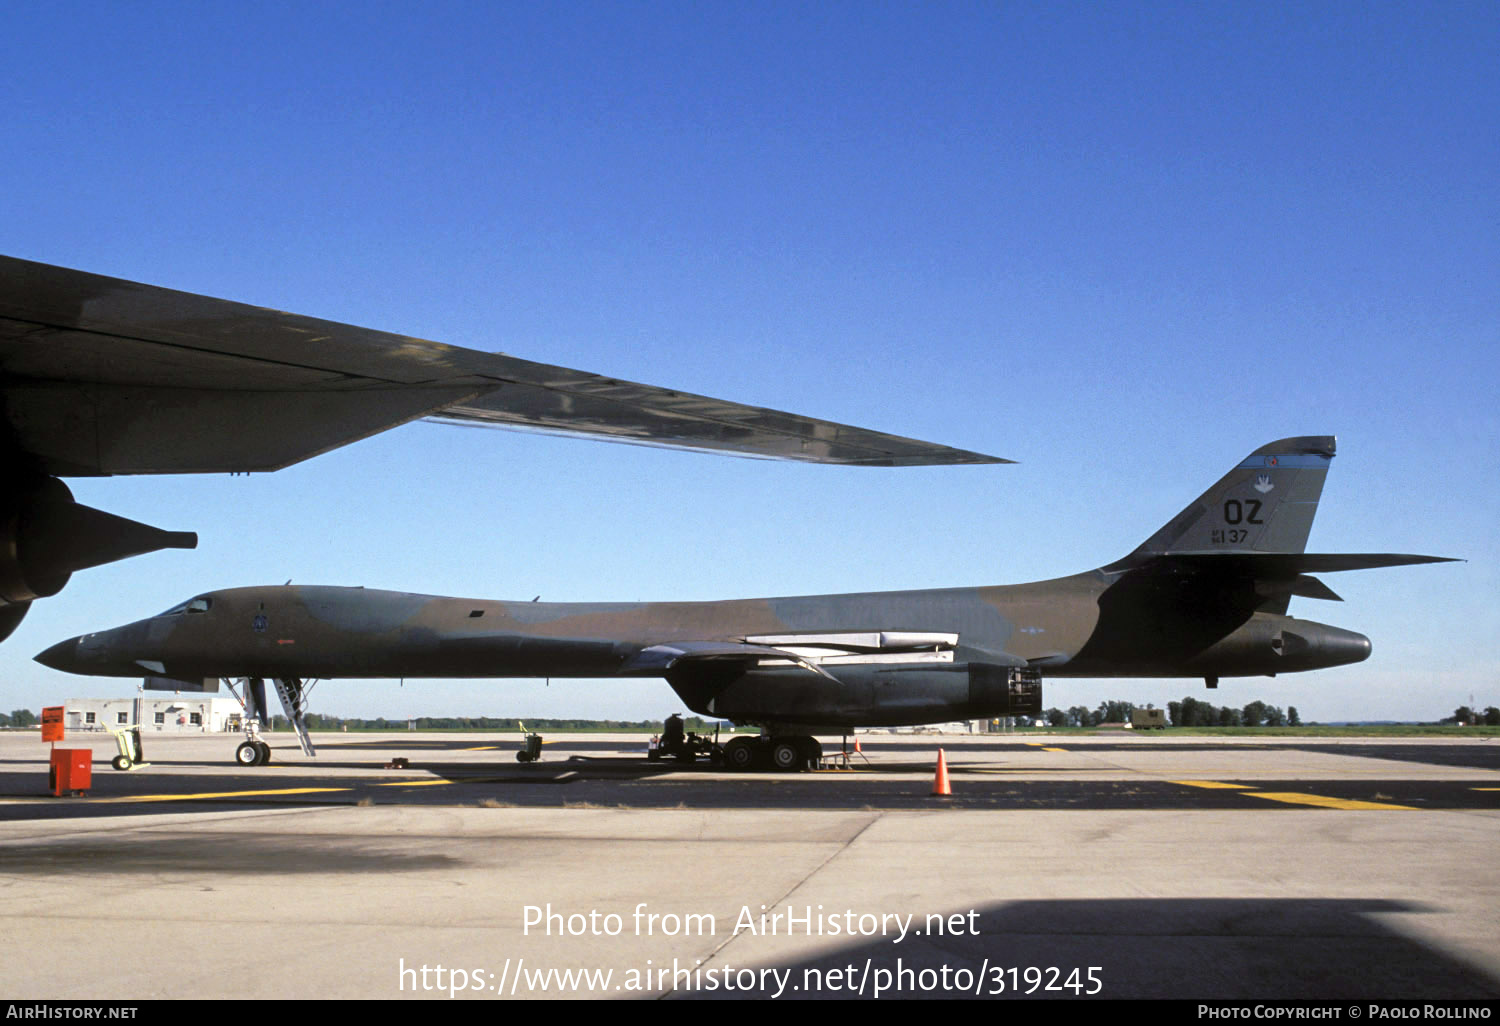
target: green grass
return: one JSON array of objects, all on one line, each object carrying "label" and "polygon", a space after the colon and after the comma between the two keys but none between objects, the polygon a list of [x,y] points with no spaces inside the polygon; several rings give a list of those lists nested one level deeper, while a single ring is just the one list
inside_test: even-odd
[{"label": "green grass", "polygon": [[[1453,737],[1500,736],[1500,726],[1473,726],[1463,727],[1440,725],[1392,724],[1387,725],[1335,726],[1303,725],[1292,727],[1169,727],[1161,731],[1131,730],[1130,734],[1259,737]],[[1015,733],[1100,735],[1126,733],[1118,729],[1068,727],[1050,728],[1020,728]]]}]

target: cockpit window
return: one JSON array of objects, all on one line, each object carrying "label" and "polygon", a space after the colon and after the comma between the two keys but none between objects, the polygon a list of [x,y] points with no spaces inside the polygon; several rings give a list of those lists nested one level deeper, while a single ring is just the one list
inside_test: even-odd
[{"label": "cockpit window", "polygon": [[166,616],[207,612],[211,607],[212,599],[207,597],[197,597],[170,609],[159,615]]}]

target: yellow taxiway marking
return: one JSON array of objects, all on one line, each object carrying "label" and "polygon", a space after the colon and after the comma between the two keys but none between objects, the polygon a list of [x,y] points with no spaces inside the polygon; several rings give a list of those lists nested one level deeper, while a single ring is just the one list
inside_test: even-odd
[{"label": "yellow taxiway marking", "polygon": [[1188,786],[1210,789],[1234,789],[1238,790],[1247,789],[1254,786],[1206,780],[1181,780],[1177,781],[1168,781],[1171,783]]},{"label": "yellow taxiway marking", "polygon": [[1245,795],[1285,803],[1348,810],[1400,810],[1415,811],[1414,807],[1395,804],[1342,799],[1302,793],[1245,791]]},{"label": "yellow taxiway marking", "polygon": [[206,793],[129,796],[98,799],[94,799],[92,803],[112,803],[198,800],[221,798],[339,792],[352,790],[352,788],[332,787],[299,788]]},{"label": "yellow taxiway marking", "polygon": [[1255,790],[1253,785],[1231,783],[1207,780],[1177,780],[1169,783],[1208,789],[1231,789],[1239,791],[1244,795],[1292,804],[1351,810],[1414,810],[1411,806],[1335,798],[1295,792],[1267,792]]},{"label": "yellow taxiway marking", "polygon": [[1044,746],[1042,750],[1050,752],[1066,752],[1068,749],[1057,747],[1048,747]]},{"label": "yellow taxiway marking", "polygon": [[451,784],[457,782],[449,779],[436,779],[434,780],[423,780],[401,781],[379,783],[375,786],[396,787],[409,787],[432,786]]},{"label": "yellow taxiway marking", "polygon": [[1476,787],[1470,789],[1477,791],[1489,792],[1500,791],[1500,788],[1484,787]]}]

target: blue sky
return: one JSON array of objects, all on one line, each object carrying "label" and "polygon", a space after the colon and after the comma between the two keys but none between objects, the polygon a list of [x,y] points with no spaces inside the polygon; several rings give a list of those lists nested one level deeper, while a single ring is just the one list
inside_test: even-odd
[{"label": "blue sky", "polygon": [[[1344,605],[1296,599],[1291,612],[1369,633],[1375,654],[1361,666],[1273,680],[1228,681],[1208,696],[1192,681],[1051,682],[1047,705],[1203,697],[1298,706],[1304,718],[1435,718],[1470,700],[1497,705],[1500,248],[1500,10],[1491,4],[211,4],[11,4],[0,18],[14,46],[0,75],[0,253],[900,432],[1013,458],[1020,466],[885,470],[802,467],[419,423],[269,476],[73,480],[81,501],[202,538],[196,553],[161,553],[81,573],[0,647],[0,710],[130,687],[65,676],[29,661],[55,640],[158,611],[200,590],[287,580],[483,597],[567,599],[712,598],[1017,582],[1061,575],[1119,558],[1260,443],[1288,435],[1335,433],[1341,442],[1309,548],[1461,555],[1469,563],[1327,576]],[[663,682],[423,682],[321,684],[313,708],[338,715],[661,715],[681,706]]]}]

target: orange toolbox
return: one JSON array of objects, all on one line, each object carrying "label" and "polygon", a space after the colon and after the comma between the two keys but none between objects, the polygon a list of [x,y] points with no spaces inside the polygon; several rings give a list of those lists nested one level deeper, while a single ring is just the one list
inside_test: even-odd
[{"label": "orange toolbox", "polygon": [[92,749],[68,749],[54,748],[51,753],[50,778],[50,788],[54,796],[79,793],[87,790],[91,787],[92,764]]}]

